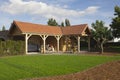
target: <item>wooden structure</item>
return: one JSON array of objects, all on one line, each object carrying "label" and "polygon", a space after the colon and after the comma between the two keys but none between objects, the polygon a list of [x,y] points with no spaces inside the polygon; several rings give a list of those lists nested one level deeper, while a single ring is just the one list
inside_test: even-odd
[{"label": "wooden structure", "polygon": [[[25,22],[17,21],[13,21],[12,25],[11,26],[9,32],[10,37],[11,35],[11,39],[18,40],[24,40],[25,42],[25,50],[26,54],[30,54],[28,52],[28,46],[30,43],[34,43],[36,44],[39,49],[40,47],[40,51],[44,53],[46,52],[47,45],[49,44],[53,46],[54,46],[55,51],[59,52],[60,51],[66,51],[66,46],[68,45],[64,45],[68,42],[69,43],[70,41],[70,44],[68,44],[69,47],[74,44],[75,38],[77,42],[77,48],[78,50],[76,51],[80,52],[80,40],[81,36],[88,36],[88,39],[90,35],[90,31],[87,24],[75,25],[76,26],[62,27],[50,26],[46,25],[36,24]],[[89,38],[88,48],[90,51],[90,40]]]}]

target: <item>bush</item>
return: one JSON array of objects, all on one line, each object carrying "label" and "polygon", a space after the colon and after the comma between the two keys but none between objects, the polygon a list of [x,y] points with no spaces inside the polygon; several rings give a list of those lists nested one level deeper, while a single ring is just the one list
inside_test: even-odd
[{"label": "bush", "polygon": [[105,44],[104,45],[105,51],[110,52],[116,52],[120,53],[120,42],[110,42]]},{"label": "bush", "polygon": [[20,55],[25,53],[24,50],[25,52],[25,48],[24,41],[17,41],[9,40],[7,41],[0,41],[0,56],[13,55],[18,55],[19,54]]},{"label": "bush", "polygon": [[109,42],[103,45],[106,47],[117,46],[119,46],[120,48],[120,42]]}]

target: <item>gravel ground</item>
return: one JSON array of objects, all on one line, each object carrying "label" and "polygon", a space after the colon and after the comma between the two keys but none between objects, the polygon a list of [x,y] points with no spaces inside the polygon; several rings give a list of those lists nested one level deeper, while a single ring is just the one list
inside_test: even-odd
[{"label": "gravel ground", "polygon": [[86,70],[85,71],[72,74],[58,76],[48,77],[37,78],[31,79],[26,79],[29,80],[120,80],[120,61],[112,61],[114,62],[110,62],[100,65],[99,65],[93,68]]}]

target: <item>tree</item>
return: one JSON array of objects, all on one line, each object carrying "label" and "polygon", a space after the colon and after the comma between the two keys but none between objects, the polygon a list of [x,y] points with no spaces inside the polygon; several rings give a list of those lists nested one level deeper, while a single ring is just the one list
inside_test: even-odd
[{"label": "tree", "polygon": [[4,25],[3,24],[2,31],[5,31],[6,30]]},{"label": "tree", "polygon": [[65,19],[65,24],[66,26],[70,26],[70,21],[67,19]]},{"label": "tree", "polygon": [[112,39],[111,29],[107,29],[109,28],[104,26],[104,22],[102,21],[96,20],[96,22],[95,23],[91,23],[93,24],[91,25],[93,29],[92,30],[92,35],[93,39],[97,42],[97,45],[100,50],[100,53],[103,53],[104,49],[103,48],[103,44],[108,40]]},{"label": "tree", "polygon": [[64,22],[61,22],[61,26],[64,27]]},{"label": "tree", "polygon": [[66,26],[70,26],[70,21],[67,19],[65,19],[65,22],[61,22],[61,24],[59,25],[57,21],[55,19],[51,18],[50,18],[47,23],[48,25],[53,26],[59,26],[65,27]]},{"label": "tree", "polygon": [[54,26],[58,26],[58,24],[55,19],[51,18],[50,18],[47,23],[49,24],[47,25]]},{"label": "tree", "polygon": [[112,23],[110,24],[112,31],[114,37],[119,38],[120,36],[120,7],[119,6],[115,6],[114,11],[115,11],[114,16],[116,16],[112,19]]}]

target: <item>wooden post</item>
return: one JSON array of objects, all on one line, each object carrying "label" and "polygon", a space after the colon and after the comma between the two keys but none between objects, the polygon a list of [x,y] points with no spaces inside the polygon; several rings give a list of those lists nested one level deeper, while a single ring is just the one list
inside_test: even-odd
[{"label": "wooden post", "polygon": [[25,34],[25,54],[27,54],[28,50],[28,45],[27,34]]},{"label": "wooden post", "polygon": [[78,36],[78,52],[80,52],[80,36]]},{"label": "wooden post", "polygon": [[90,51],[90,35],[88,38],[88,51]]},{"label": "wooden post", "polygon": [[57,40],[57,52],[59,52],[59,41],[61,37],[62,36],[55,36],[55,37]]},{"label": "wooden post", "polygon": [[25,34],[25,54],[29,53],[28,52],[28,40],[31,35],[32,34]]},{"label": "wooden post", "polygon": [[46,48],[45,50],[46,46],[46,38],[49,36],[47,35],[40,35],[43,40],[43,53],[47,52],[46,51]]},{"label": "wooden post", "polygon": [[47,52],[46,51],[45,46],[46,48],[45,44],[46,46],[46,37],[47,36],[43,35],[43,53]]}]

